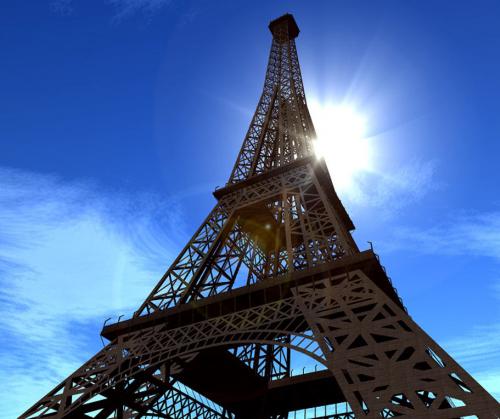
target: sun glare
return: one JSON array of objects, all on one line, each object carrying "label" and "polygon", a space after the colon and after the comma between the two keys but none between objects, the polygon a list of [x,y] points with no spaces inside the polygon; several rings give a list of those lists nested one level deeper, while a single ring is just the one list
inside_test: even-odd
[{"label": "sun glare", "polygon": [[366,121],[364,117],[356,112],[354,108],[347,106],[322,105],[312,103],[310,107],[317,134],[315,142],[315,152],[317,156],[325,159],[335,187],[339,189],[348,189],[352,187],[355,176],[360,172],[370,170],[372,165],[371,152],[369,142],[366,136]]}]

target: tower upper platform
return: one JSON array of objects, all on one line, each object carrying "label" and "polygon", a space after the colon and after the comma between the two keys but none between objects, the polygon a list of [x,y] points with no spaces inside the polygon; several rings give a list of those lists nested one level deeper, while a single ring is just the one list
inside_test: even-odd
[{"label": "tower upper platform", "polygon": [[287,29],[287,34],[288,32],[289,39],[293,39],[297,37],[300,31],[298,26],[293,16],[294,15],[288,14],[288,13],[270,22],[269,28],[274,37],[283,29]]}]

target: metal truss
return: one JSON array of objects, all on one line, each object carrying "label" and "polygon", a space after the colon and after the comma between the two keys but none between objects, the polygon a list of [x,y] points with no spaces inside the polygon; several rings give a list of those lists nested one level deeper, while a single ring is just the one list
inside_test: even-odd
[{"label": "metal truss", "polygon": [[313,417],[317,419],[355,419],[354,413],[352,411],[350,407],[347,403],[337,403],[337,404],[321,406],[315,407],[307,410],[307,412],[303,410],[297,411],[292,411],[287,414],[283,416],[277,416],[276,419],[283,417],[286,419],[303,419],[309,417]]},{"label": "metal truss", "polygon": [[[115,396],[136,414],[129,417],[141,417],[141,409],[133,404],[139,399],[144,403],[145,397],[132,388],[136,382],[144,382],[141,376],[149,370],[157,370],[159,365],[163,365],[165,378],[171,373],[166,368],[179,357],[213,347],[255,343],[277,345],[305,353],[329,368],[342,390],[356,417],[378,418],[395,416],[449,418],[475,415],[480,418],[494,418],[500,413],[497,402],[432,340],[416,324],[404,311],[391,300],[360,270],[294,288],[292,297],[173,329],[163,325],[148,328],[121,336],[90,360],[23,416],[28,417],[55,412],[61,417],[78,417],[96,407],[96,395],[103,405]],[[167,380],[159,380],[155,388],[172,389]],[[154,400],[153,405],[165,413],[165,409],[158,405],[160,398]],[[290,339],[278,339],[286,334]],[[148,377],[149,386],[155,382]]]},{"label": "metal truss", "polygon": [[[256,344],[242,345],[236,346],[230,350],[238,359],[250,367],[254,371],[261,376],[271,380],[276,380],[290,376],[290,361],[291,355],[289,347],[284,345],[275,345],[255,343]],[[287,335],[275,338],[276,341],[281,341],[289,343],[290,337]]]},{"label": "metal truss", "polygon": [[134,316],[148,315],[180,304],[228,291],[238,286],[244,286],[293,271],[308,269],[358,251],[350,233],[340,219],[316,176],[313,163],[306,162],[303,166],[274,176],[237,191],[222,198]]},{"label": "metal truss", "polygon": [[382,292],[362,272],[352,272],[344,279],[333,278],[299,288],[296,295],[327,360],[328,367],[339,383],[346,398],[357,417],[391,417],[395,416],[449,418],[471,416],[475,415],[480,418],[496,418],[500,413],[499,404],[400,308]]},{"label": "metal truss", "polygon": [[235,416],[219,406],[213,406],[213,403],[197,394],[196,395],[191,391],[189,395],[188,390],[183,386],[176,382],[149,408],[147,413],[142,417],[146,419],[164,418],[171,419],[177,418],[202,419],[233,419]]},{"label": "metal truss", "polygon": [[[294,39],[298,34],[298,26],[289,14],[270,23],[273,40],[262,95],[227,185],[213,193],[219,201],[141,306],[104,348],[20,417],[25,418],[46,417],[63,418],[225,418],[293,418],[290,408],[269,406],[260,395],[243,406],[249,409],[262,402],[261,410],[242,413],[231,402],[215,404],[202,394],[187,390],[180,378],[198,358],[216,348],[237,365],[231,373],[242,368],[260,383],[276,383],[290,380],[290,358],[294,351],[307,355],[327,368],[332,374],[325,378],[338,400],[348,402],[351,411],[318,414],[325,419],[372,418],[403,416],[414,418],[500,418],[499,404],[429,337],[417,325],[402,308],[389,280],[359,266],[360,252],[350,233],[354,227],[336,194],[324,162],[313,157],[312,141],[316,134],[307,108]],[[273,284],[281,288],[270,301],[264,291]],[[214,301],[226,303],[214,306],[218,312],[200,309]],[[263,299],[251,301],[254,290],[262,291]]]},{"label": "metal truss", "polygon": [[[192,393],[188,394],[182,386],[174,379],[165,375],[166,369],[165,365],[150,367],[135,365],[131,367],[135,372],[133,379],[118,383],[99,394],[95,394],[82,405],[79,410],[66,414],[62,406],[69,406],[91,389],[90,383],[98,374],[97,370],[84,369],[80,375],[75,375],[59,385],[38,404],[21,416],[23,418],[42,417],[107,418],[162,418],[173,419],[184,418],[233,419],[234,415]],[[107,360],[100,359],[100,369],[105,368]],[[104,348],[105,358],[109,356],[109,348]]]},{"label": "metal truss", "polygon": [[313,151],[312,141],[315,136],[315,131],[307,108],[300,68],[294,38],[286,21],[273,26],[273,38],[264,85],[263,91],[229,180],[230,184],[237,183],[273,168],[285,165],[303,157],[311,155]]}]

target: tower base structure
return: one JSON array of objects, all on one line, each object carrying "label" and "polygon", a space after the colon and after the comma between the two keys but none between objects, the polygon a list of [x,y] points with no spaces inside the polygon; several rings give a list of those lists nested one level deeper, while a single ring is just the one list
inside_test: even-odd
[{"label": "tower base structure", "polygon": [[[180,306],[158,313],[106,326],[102,333],[111,343],[57,388],[33,410],[22,417],[45,410],[39,417],[49,417],[67,404],[68,408],[61,417],[87,417],[99,407],[105,418],[114,413],[118,399],[124,407],[123,417],[136,417],[140,411],[150,412],[146,417],[171,417],[159,415],[176,390],[175,383],[181,382],[222,407],[221,411],[207,411],[198,406],[198,418],[286,418],[290,412],[316,407],[320,411],[325,406],[347,402],[348,412],[323,416],[331,418],[373,418],[403,416],[418,418],[458,418],[465,417],[498,418],[498,403],[410,318],[397,299],[389,298],[381,287],[388,280],[374,253],[367,250],[308,272],[299,272]],[[324,370],[267,382],[230,350],[250,344],[277,345],[307,355],[323,366]],[[94,395],[107,395],[94,401]]]}]

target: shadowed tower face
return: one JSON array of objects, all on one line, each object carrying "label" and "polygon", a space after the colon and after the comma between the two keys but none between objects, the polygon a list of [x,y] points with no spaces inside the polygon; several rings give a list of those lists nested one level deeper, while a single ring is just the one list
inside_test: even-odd
[{"label": "shadowed tower face", "polygon": [[[285,15],[271,22],[272,44],[262,94],[226,187],[214,191],[217,204],[132,318],[104,328],[101,334],[111,342],[21,417],[116,418],[296,418],[305,416],[323,418],[375,418],[396,416],[446,418],[499,418],[499,404],[411,319],[373,251],[360,251],[350,236],[354,226],[336,194],[324,161],[313,156],[314,128],[307,107],[295,43],[299,30],[292,15]],[[291,360],[298,354],[311,357],[322,369],[307,374],[291,375]]]}]

